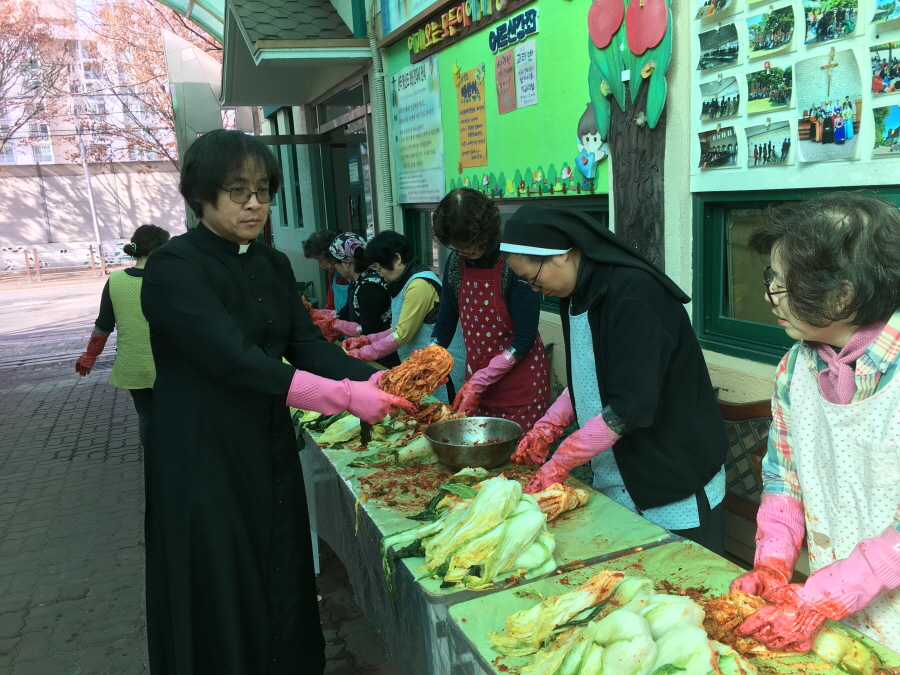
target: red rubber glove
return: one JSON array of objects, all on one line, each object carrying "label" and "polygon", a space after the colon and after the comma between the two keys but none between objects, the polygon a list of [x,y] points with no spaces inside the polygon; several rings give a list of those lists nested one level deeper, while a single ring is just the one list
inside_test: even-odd
[{"label": "red rubber glove", "polygon": [[310,315],[314,322],[319,321],[335,318],[337,313],[333,310],[314,309],[310,311]]},{"label": "red rubber glove", "polygon": [[77,359],[75,366],[75,371],[83,377],[90,373],[95,363],[97,358],[102,352],[108,339],[109,334],[100,333],[96,331],[92,331],[86,351]]},{"label": "red rubber glove", "polygon": [[550,445],[562,436],[566,427],[572,424],[575,419],[575,415],[568,388],[565,388],[543,416],[529,431],[524,434],[510,460],[515,463],[526,466],[541,464],[546,460]]},{"label": "red rubber glove", "polygon": [[527,493],[540,492],[555,483],[563,483],[568,477],[571,470],[589,461],[595,456],[612,447],[621,436],[610,429],[602,417],[598,415],[589,419],[583,427],[572,434],[558,447],[552,458],[538,470],[523,490]]},{"label": "red rubber glove", "polygon": [[361,328],[360,324],[348,321],[346,321],[335,319],[332,325],[335,331],[339,332],[341,336],[354,337],[360,336]]},{"label": "red rubber glove", "polygon": [[779,587],[787,585],[790,581],[800,552],[805,531],[805,518],[802,504],[794,498],[780,495],[764,494],[757,515],[756,549],[753,569],[734,580],[731,585],[731,590],[740,590],[753,595],[763,596]]},{"label": "red rubber glove", "polygon": [[504,350],[492,359],[487,366],[475,372],[455,396],[452,407],[454,412],[462,412],[467,416],[476,411],[480,404],[481,398],[489,386],[497,382],[519,362],[508,350]]},{"label": "red rubber glove", "polygon": [[368,361],[374,361],[397,351],[400,345],[395,341],[391,333],[385,337],[372,341],[370,345],[365,345],[357,349],[350,349],[346,351],[348,355],[361,360]]},{"label": "red rubber glove", "polygon": [[343,346],[347,351],[352,350],[357,350],[364,346],[369,345],[373,342],[377,341],[392,334],[392,329],[388,329],[379,333],[364,335],[357,337],[351,337],[343,342]]},{"label": "red rubber glove", "polygon": [[345,379],[340,381],[330,380],[305,371],[297,370],[293,377],[285,404],[295,408],[319,412],[326,415],[333,415],[347,410],[361,420],[370,424],[375,424],[389,414],[399,409],[414,415],[417,410],[416,406],[405,399],[384,392],[370,381],[358,382]]},{"label": "red rubber glove", "polygon": [[761,609],[737,628],[740,634],[750,636],[775,649],[786,649],[790,651],[804,651],[810,648],[820,625],[828,618],[839,620],[861,610],[886,593],[900,586],[900,533],[891,524],[878,536],[859,542],[848,557],[821,568],[810,576],[805,584],[782,586],[765,595],[765,599],[777,603]]}]

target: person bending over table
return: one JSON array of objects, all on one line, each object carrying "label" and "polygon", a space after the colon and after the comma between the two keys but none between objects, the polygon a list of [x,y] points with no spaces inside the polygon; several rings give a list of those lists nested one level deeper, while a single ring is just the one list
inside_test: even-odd
[{"label": "person bending over table", "polygon": [[[559,297],[569,384],[540,421],[522,438],[512,459],[522,464],[543,464],[525,488],[530,493],[566,479],[573,468],[591,461],[594,488],[653,522],[721,554],[724,548],[724,463],[728,442],[702,353],[683,305],[690,300],[667,276],[620,239],[586,214],[550,205],[525,204],[505,226],[500,247],[514,271],[538,292]],[[577,420],[579,429],[568,437],[545,464],[549,444],[561,437],[566,426]]]}]

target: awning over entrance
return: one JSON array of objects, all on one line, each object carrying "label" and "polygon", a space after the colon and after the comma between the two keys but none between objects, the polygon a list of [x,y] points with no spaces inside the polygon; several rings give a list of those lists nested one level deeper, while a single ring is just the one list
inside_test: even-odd
[{"label": "awning over entrance", "polygon": [[161,0],[166,4],[193,21],[222,42],[224,49],[223,77],[220,103],[225,106],[284,106],[308,103],[368,63],[371,57],[368,41],[361,37],[365,32],[364,0],[311,0]]}]

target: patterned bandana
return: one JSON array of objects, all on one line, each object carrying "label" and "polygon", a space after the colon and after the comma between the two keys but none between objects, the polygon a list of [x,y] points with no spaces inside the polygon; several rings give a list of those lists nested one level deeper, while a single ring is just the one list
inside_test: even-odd
[{"label": "patterned bandana", "polygon": [[346,263],[351,263],[355,262],[354,251],[360,247],[365,247],[366,242],[353,232],[347,233],[345,232],[338,235],[330,246],[330,254],[339,261]]}]

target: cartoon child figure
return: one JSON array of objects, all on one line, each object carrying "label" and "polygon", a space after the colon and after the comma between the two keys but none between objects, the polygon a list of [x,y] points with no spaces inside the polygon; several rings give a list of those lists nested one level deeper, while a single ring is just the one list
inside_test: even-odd
[{"label": "cartoon child figure", "polygon": [[577,142],[580,153],[575,159],[575,164],[584,177],[589,180],[595,177],[597,165],[608,155],[608,146],[599,133],[592,104],[588,103],[585,111],[579,121],[577,132]]}]

